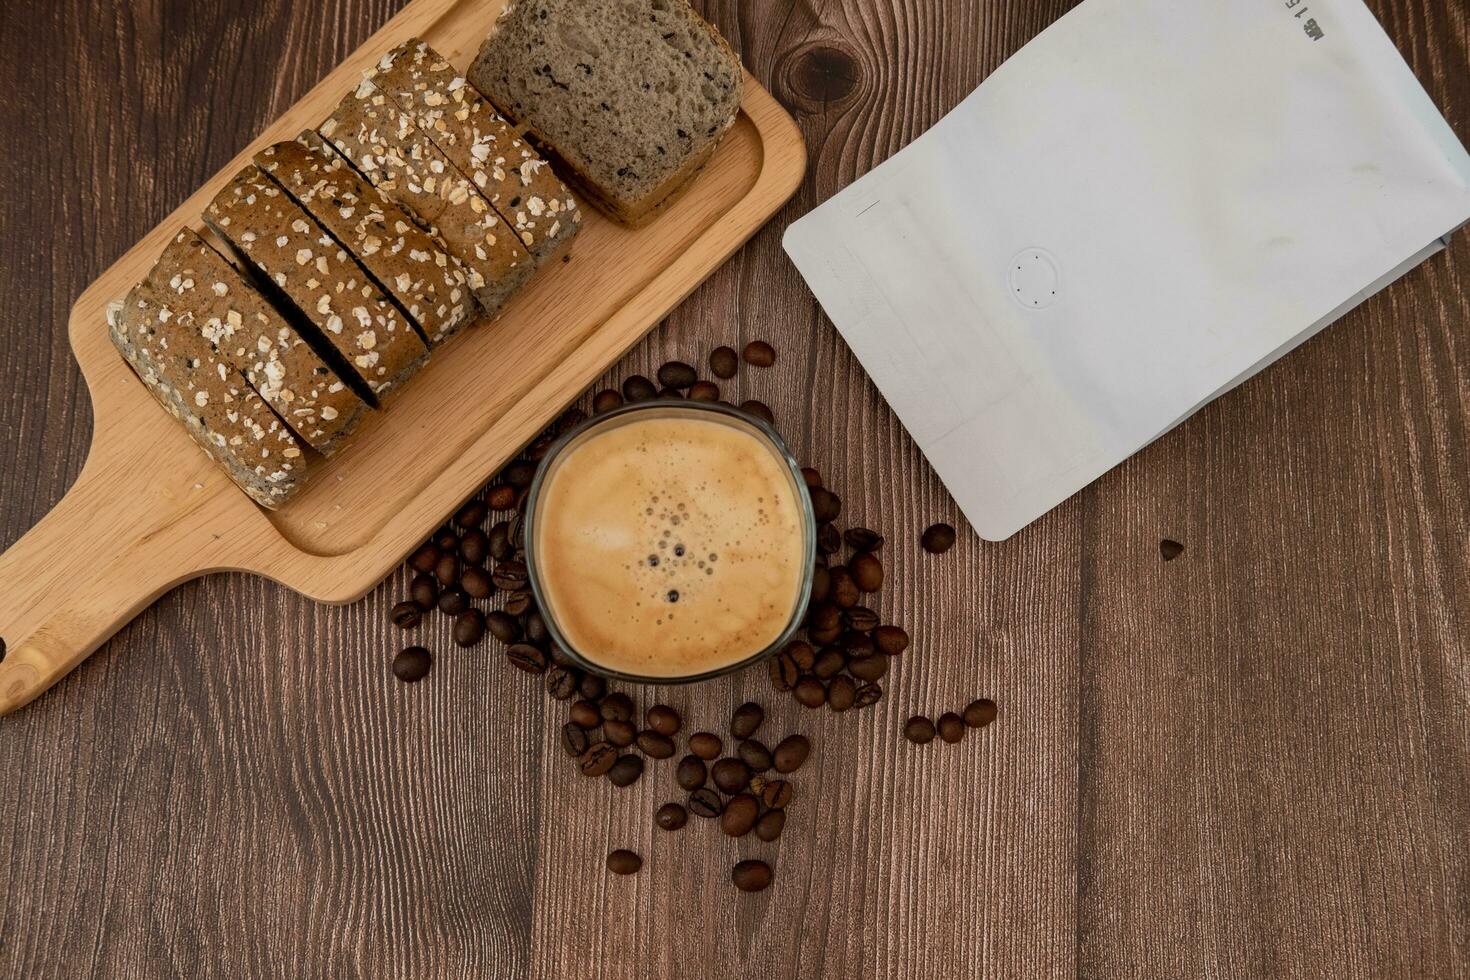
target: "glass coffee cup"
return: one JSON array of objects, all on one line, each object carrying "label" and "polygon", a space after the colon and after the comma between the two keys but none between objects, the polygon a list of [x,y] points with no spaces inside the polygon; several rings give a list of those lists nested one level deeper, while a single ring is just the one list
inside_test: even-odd
[{"label": "glass coffee cup", "polygon": [[739,671],[776,653],[801,626],[810,599],[816,548],[815,520],[801,469],[777,434],[762,421],[730,407],[712,403],[664,400],[631,404],[587,420],[560,439],[541,461],[526,502],[524,537],[530,584],[552,640],[582,667],[604,676],[640,683],[671,684],[695,682]]}]

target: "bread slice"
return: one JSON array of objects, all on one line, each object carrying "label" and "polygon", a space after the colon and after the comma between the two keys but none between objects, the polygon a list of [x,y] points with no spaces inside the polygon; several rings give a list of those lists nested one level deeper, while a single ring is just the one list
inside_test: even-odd
[{"label": "bread slice", "polygon": [[303,447],[246,381],[244,376],[213,350],[187,312],[176,316],[176,308],[147,281],[136,286],[124,302],[113,304],[108,311],[110,338],[155,398],[184,425],[193,439],[254,500],[265,508],[277,508],[297,491],[305,477]]},{"label": "bread slice", "polygon": [[313,131],[306,131],[294,141],[277,144],[258,152],[253,161],[277,183],[363,265],[385,292],[411,317],[431,346],[439,344],[468,322],[475,310],[462,265],[436,239],[418,226],[405,212],[364,179]]},{"label": "bread slice", "polygon": [[388,53],[365,76],[412,115],[420,128],[459,171],[468,177],[518,235],[539,266],[565,254],[581,226],[582,218],[579,203],[546,162],[442,56],[423,41],[413,38]]},{"label": "bread slice", "polygon": [[325,359],[336,364],[339,373],[358,385],[358,393],[371,403],[401,385],[421,367],[429,354],[425,343],[354,259],[323,229],[257,167],[251,163],[216,197],[205,211],[204,221],[234,248],[244,263],[259,271],[257,278]]},{"label": "bread slice", "polygon": [[157,296],[166,298],[178,321],[193,326],[229,366],[242,373],[256,392],[308,444],[325,456],[333,455],[351,435],[369,408],[238,271],[192,230],[185,227],[166,248],[147,280]]},{"label": "bread slice", "polygon": [[724,39],[683,0],[517,0],[507,5],[469,72],[469,80],[521,129],[565,163],[564,174],[587,196],[616,219],[635,226],[645,223],[706,163],[737,117],[744,78],[739,58]]},{"label": "bread slice", "polygon": [[534,271],[534,263],[525,247],[485,198],[416,125],[411,116],[366,79],[355,91],[347,95],[319,130],[369,181],[435,231],[467,268],[472,291],[487,315],[497,316]]}]

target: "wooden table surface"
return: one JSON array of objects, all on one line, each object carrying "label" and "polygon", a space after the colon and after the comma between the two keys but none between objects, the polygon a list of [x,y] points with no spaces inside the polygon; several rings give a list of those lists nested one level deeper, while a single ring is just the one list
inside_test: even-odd
[{"label": "wooden table surface", "polygon": [[[38,703],[0,722],[0,977],[1112,977],[1450,977],[1470,972],[1470,236],[1003,545],[976,538],[780,251],[784,226],[918,135],[1070,4],[1063,0],[708,0],[700,5],[801,123],[812,158],[798,198],[607,378],[759,337],[779,346],[777,367],[744,375],[737,393],[769,401],[794,445],[846,497],[847,517],[886,532],[889,579],[880,607],[916,637],[877,708],[837,717],[772,695],[763,671],[667,695],[699,727],[717,726],[748,696],[770,706],[769,732],[807,731],[817,745],[781,842],[731,841],[703,822],[672,836],[652,829],[652,809],[675,795],[668,762],[627,791],[574,776],[556,744],[563,711],[489,649],[453,653],[442,621],[428,635],[443,656],[425,683],[402,686],[386,670],[402,638],[386,620],[406,575],[350,608],[322,608],[262,581],[225,575],[176,589]],[[0,15],[0,141],[10,162],[0,170],[0,547],[12,543],[57,500],[83,464],[91,413],[62,329],[69,304],[90,280],[392,13],[400,0],[118,0],[11,0]],[[1458,0],[1373,0],[1372,5],[1460,136],[1470,136],[1470,25]],[[984,693],[1001,703],[1000,721],[957,746],[912,747],[899,736],[904,718],[960,705]],[[727,882],[733,861],[768,856],[778,879],[763,895],[740,895]],[[961,528],[959,546],[939,559],[917,549],[918,530],[941,518]],[[642,874],[613,880],[601,865],[613,845],[645,854]],[[1159,557],[1164,537],[1185,545],[1172,563]]]}]

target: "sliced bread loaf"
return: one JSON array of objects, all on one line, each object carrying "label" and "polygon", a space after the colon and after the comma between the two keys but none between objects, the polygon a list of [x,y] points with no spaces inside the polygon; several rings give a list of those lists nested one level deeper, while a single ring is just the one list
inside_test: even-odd
[{"label": "sliced bread loaf", "polygon": [[702,167],[737,117],[744,78],[738,57],[723,38],[683,0],[515,0],[508,4],[469,73],[469,80],[519,127],[568,165],[564,175],[617,220],[641,225]]},{"label": "sliced bread loaf", "polygon": [[204,215],[206,223],[238,252],[244,263],[258,270],[257,280],[276,296],[283,311],[329,362],[334,361],[342,376],[358,381],[358,393],[370,401],[387,395],[420,368],[429,354],[423,340],[351,256],[254,164],[247,166],[210,204]]},{"label": "sliced bread loaf", "polygon": [[330,456],[348,439],[368,409],[365,403],[240,274],[193,230],[186,228],[167,246],[148,279],[156,295],[167,299],[180,322],[192,325],[226,362],[243,374],[253,388],[302,439],[323,455]]},{"label": "sliced bread loaf", "polygon": [[308,130],[295,140],[268,147],[254,157],[256,163],[363,265],[390,297],[412,318],[430,344],[436,346],[469,321],[474,309],[463,268],[435,238],[415,224],[404,211],[356,173],[317,133]]},{"label": "sliced bread loaf", "polygon": [[534,262],[515,234],[484,197],[418,127],[409,114],[366,79],[355,91],[347,95],[319,130],[369,181],[435,231],[466,267],[472,291],[487,314],[495,317],[534,271]]},{"label": "sliced bread loaf", "polygon": [[515,231],[539,266],[564,254],[582,225],[579,203],[548,165],[442,55],[415,37],[389,52],[367,75],[368,79],[412,114],[417,124],[444,154],[474,184]]},{"label": "sliced bread loaf", "polygon": [[178,316],[170,300],[157,294],[150,282],[138,284],[125,301],[108,308],[111,340],[157,400],[182,423],[196,443],[258,504],[274,509],[291,497],[304,480],[304,453],[291,431],[250,387],[245,378],[211,347],[187,312]]}]

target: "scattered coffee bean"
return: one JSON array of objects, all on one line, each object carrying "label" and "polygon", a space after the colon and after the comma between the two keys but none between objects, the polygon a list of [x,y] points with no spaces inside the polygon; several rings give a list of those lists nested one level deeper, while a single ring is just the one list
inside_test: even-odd
[{"label": "scattered coffee bean", "polygon": [[871,706],[881,700],[882,692],[881,686],[875,683],[869,683],[858,688],[854,700],[854,708],[859,709]]},{"label": "scattered coffee bean", "polygon": [[440,557],[439,549],[431,542],[423,545],[413,553],[409,560],[410,566],[415,570],[422,573],[431,573],[435,568]]},{"label": "scattered coffee bean", "polygon": [[800,671],[807,671],[813,667],[815,659],[815,651],[811,644],[799,640],[789,643],[785,649],[786,654],[790,656],[793,662]]},{"label": "scattered coffee bean", "polygon": [[459,561],[453,554],[442,554],[436,565],[433,573],[441,585],[448,586],[457,584],[459,575]]},{"label": "scattered coffee bean", "polygon": [[[555,644],[550,644],[547,648],[549,661],[553,664],[569,669],[581,670],[581,665],[564,650]],[[595,700],[593,697],[587,700]]]},{"label": "scattered coffee bean", "polygon": [[513,616],[501,611],[493,611],[487,615],[487,627],[492,636],[502,643],[508,645],[517,642],[520,636],[520,630],[519,625]]},{"label": "scattered coffee bean", "polygon": [[690,737],[689,742],[690,751],[699,758],[706,761],[711,761],[719,757],[723,748],[722,742],[718,735],[707,732],[698,732]]},{"label": "scattered coffee bean", "polygon": [[458,536],[452,527],[447,525],[435,533],[434,544],[441,554],[456,552],[458,547]]},{"label": "scattered coffee bean", "polygon": [[782,780],[771,780],[764,785],[761,791],[761,799],[765,806],[774,809],[784,808],[792,801],[794,794],[794,789],[788,781]]},{"label": "scattered coffee bean", "polygon": [[844,539],[849,546],[858,552],[876,552],[881,549],[885,539],[875,531],[862,527],[850,528],[844,532]]},{"label": "scattered coffee bean", "polygon": [[928,717],[916,716],[909,719],[904,728],[904,736],[910,741],[916,744],[926,744],[932,741],[936,733],[934,724]]},{"label": "scattered coffee bean", "polygon": [[973,728],[979,728],[987,726],[996,719],[998,712],[997,705],[993,700],[982,698],[971,702],[963,711],[962,718],[966,725]]},{"label": "scattered coffee bean", "polygon": [[759,814],[760,809],[758,801],[749,793],[738,793],[726,804],[720,818],[722,831],[729,836],[739,838],[750,832]]},{"label": "scattered coffee bean", "polygon": [[647,377],[640,375],[633,375],[623,382],[622,389],[623,397],[629,402],[641,402],[651,400],[657,396],[658,388]]},{"label": "scattered coffee bean", "polygon": [[492,558],[498,562],[508,560],[513,556],[514,548],[510,539],[510,522],[502,521],[492,526],[488,536],[488,549]]},{"label": "scattered coffee bean", "polygon": [[829,685],[828,692],[828,708],[835,712],[843,712],[850,709],[854,704],[856,692],[856,685],[851,677],[844,674],[833,678]]},{"label": "scattered coffee bean", "polygon": [[527,642],[543,646],[550,642],[550,634],[539,611],[533,609],[527,613],[524,619],[523,627]]},{"label": "scattered coffee bean", "polygon": [[729,379],[734,377],[738,370],[738,355],[733,348],[726,346],[721,346],[714,349],[709,356],[709,363],[711,371],[718,379]]},{"label": "scattered coffee bean", "polygon": [[681,829],[687,823],[687,812],[684,806],[670,802],[660,806],[656,812],[655,819],[657,826],[666,831],[675,831]]},{"label": "scattered coffee bean", "polygon": [[843,631],[840,623],[830,628],[813,627],[808,630],[808,636],[814,643],[827,644],[835,642],[840,636]]},{"label": "scattered coffee bean", "polygon": [[492,580],[495,586],[509,592],[519,591],[526,588],[528,582],[526,564],[522,561],[514,559],[498,563],[492,573]]},{"label": "scattered coffee bean", "polygon": [[830,595],[830,570],[824,566],[819,566],[814,569],[812,582],[811,601],[814,605],[826,602]]},{"label": "scattered coffee bean", "polygon": [[579,679],[573,671],[561,666],[554,666],[547,671],[545,681],[547,693],[556,700],[563,701],[568,700],[575,695]]},{"label": "scattered coffee bean", "polygon": [[866,633],[876,629],[880,624],[878,614],[865,606],[857,605],[842,611],[843,619],[851,629]]},{"label": "scattered coffee bean", "polygon": [[453,625],[452,636],[454,643],[463,648],[471,648],[478,645],[483,640],[486,630],[486,621],[483,613],[476,609],[468,609],[456,617]]},{"label": "scattered coffee bean", "polygon": [[720,400],[721,393],[719,388],[715,383],[705,380],[701,380],[694,383],[689,392],[689,400],[704,402],[716,402]]},{"label": "scattered coffee bean", "polygon": [[610,782],[619,787],[626,787],[637,781],[641,776],[644,770],[644,762],[642,758],[632,754],[619,757],[606,774]]},{"label": "scattered coffee bean", "polygon": [[471,598],[483,600],[492,596],[496,590],[489,574],[481,568],[476,566],[469,566],[462,571],[460,579],[460,586]]},{"label": "scattered coffee bean", "polygon": [[841,566],[830,569],[831,580],[830,601],[840,609],[845,609],[857,605],[860,599],[860,590],[849,568]]},{"label": "scattered coffee bean", "polygon": [[853,556],[848,565],[849,571],[858,589],[865,593],[871,594],[880,590],[884,580],[884,569],[878,558],[871,553],[863,552]]},{"label": "scattered coffee bean", "polygon": [[707,778],[707,770],[704,761],[697,756],[691,754],[683,757],[677,765],[675,773],[676,784],[687,791],[692,791],[705,785]]},{"label": "scattered coffee bean", "polygon": [[494,511],[509,511],[515,507],[517,497],[516,488],[503,484],[491,488],[487,493],[486,502]]},{"label": "scattered coffee bean", "polygon": [[740,404],[740,409],[748,415],[760,419],[769,425],[775,425],[774,414],[768,406],[759,400],[750,399]]},{"label": "scattered coffee bean", "polygon": [[488,546],[488,537],[484,531],[478,528],[470,528],[462,537],[459,543],[459,555],[463,560],[471,565],[481,565],[489,555]]},{"label": "scattered coffee bean", "polygon": [[750,770],[757,773],[765,772],[770,769],[773,761],[771,751],[760,741],[753,739],[748,739],[739,743],[737,747],[737,754]]},{"label": "scattered coffee bean", "polygon": [[796,700],[804,706],[810,708],[816,708],[821,706],[825,703],[827,696],[825,685],[814,677],[805,677],[799,681],[793,690],[793,694]]},{"label": "scattered coffee bean", "polygon": [[670,361],[662,365],[657,372],[657,377],[659,384],[666,388],[681,390],[686,390],[692,387],[699,378],[696,369],[687,363],[676,361]]},{"label": "scattered coffee bean", "polygon": [[838,643],[848,654],[850,658],[860,658],[874,653],[876,648],[872,639],[867,633],[856,630],[848,630],[843,633]]},{"label": "scattered coffee bean", "polygon": [[733,712],[730,729],[732,735],[739,739],[749,738],[760,726],[764,718],[764,712],[761,706],[753,702],[744,702]]},{"label": "scattered coffee bean", "polygon": [[805,484],[809,487],[820,487],[824,484],[819,471],[811,467],[803,467],[801,471]]},{"label": "scattered coffee bean", "polygon": [[637,873],[641,868],[643,859],[633,852],[625,849],[619,849],[611,852],[608,857],[607,862],[608,869],[617,875],[631,875]]},{"label": "scattered coffee bean", "polygon": [[768,367],[775,363],[776,353],[774,349],[769,343],[757,340],[747,344],[743,352],[743,358],[747,364],[758,367]]},{"label": "scattered coffee bean", "polygon": [[630,721],[603,721],[603,729],[604,737],[612,744],[621,748],[634,744],[637,736],[637,729]]},{"label": "scattered coffee bean", "polygon": [[662,400],[681,400],[685,398],[684,394],[677,389],[668,387],[661,389],[658,393],[658,398]]},{"label": "scattered coffee bean", "polygon": [[840,629],[842,624],[842,610],[830,601],[813,607],[808,612],[807,623],[810,628],[824,631],[832,629]]},{"label": "scattered coffee bean", "polygon": [[472,500],[462,506],[455,516],[455,523],[463,529],[479,529],[488,515],[488,508],[482,501]]},{"label": "scattered coffee bean", "polygon": [[944,742],[953,744],[962,740],[966,727],[960,715],[953,712],[947,712],[942,714],[937,723],[937,729],[939,736]]},{"label": "scattered coffee bean", "polygon": [[409,647],[398,653],[392,661],[392,671],[395,677],[406,683],[414,683],[424,678],[429,672],[432,665],[432,658],[428,650],[422,647]]},{"label": "scattered coffee bean", "polygon": [[847,657],[840,649],[833,647],[826,647],[817,657],[811,672],[819,679],[825,681],[837,676],[847,665]]},{"label": "scattered coffee bean", "polygon": [[605,413],[621,407],[624,403],[624,398],[619,391],[612,389],[606,389],[594,395],[593,404],[593,411],[598,414]]},{"label": "scattered coffee bean", "polygon": [[745,860],[736,864],[732,870],[732,881],[739,890],[745,892],[759,892],[765,890],[770,885],[772,878],[772,872],[770,867],[766,862],[757,860]]},{"label": "scattered coffee bean", "polygon": [[555,434],[546,434],[534,441],[526,451],[526,455],[529,460],[539,463],[549,451],[556,438]]},{"label": "scattered coffee bean", "polygon": [[932,554],[941,554],[949,550],[954,544],[956,540],[956,531],[951,525],[939,523],[931,526],[924,531],[921,537],[921,545],[924,550]]},{"label": "scattered coffee bean", "polygon": [[[517,460],[508,465],[501,475],[507,483],[519,490],[527,489],[534,480],[537,467],[525,461]],[[569,412],[562,420],[570,420],[569,429],[585,419],[585,414],[573,419]]]},{"label": "scattered coffee bean", "polygon": [[415,576],[410,585],[410,595],[413,601],[422,611],[429,611],[437,606],[439,589],[437,579],[429,574],[420,573]]},{"label": "scattered coffee bean", "polygon": [[601,715],[604,720],[631,721],[633,714],[633,705],[629,696],[621,692],[616,692],[606,696],[603,700],[601,706]]},{"label": "scattered coffee bean", "polygon": [[889,658],[879,653],[875,653],[849,661],[848,669],[851,674],[860,680],[870,682],[878,680],[885,676],[888,670]]},{"label": "scattered coffee bean", "polygon": [[840,515],[842,506],[840,498],[835,494],[824,488],[819,486],[808,488],[815,518],[818,524],[835,522]]},{"label": "scattered coffee bean", "polygon": [[469,609],[469,599],[466,591],[458,586],[452,586],[441,592],[438,602],[438,607],[441,612],[450,616],[457,616]]},{"label": "scattered coffee bean", "polygon": [[564,750],[570,757],[579,758],[587,751],[591,741],[585,730],[569,721],[561,727],[561,742]]},{"label": "scattered coffee bean", "polygon": [[645,720],[647,727],[661,735],[672,737],[680,730],[682,720],[677,712],[671,707],[662,704],[653,706],[646,711]]},{"label": "scattered coffee bean", "polygon": [[1168,562],[1172,561],[1178,557],[1184,552],[1184,546],[1180,543],[1171,539],[1163,539],[1160,543],[1160,554],[1163,561]]},{"label": "scattered coffee bean", "polygon": [[701,788],[690,792],[688,799],[688,811],[693,814],[704,818],[716,818],[723,809],[723,803],[718,793],[708,788]]},{"label": "scattered coffee bean", "polygon": [[391,619],[394,624],[401,629],[406,630],[417,627],[422,619],[422,610],[415,601],[404,601],[396,604],[391,611]]},{"label": "scattered coffee bean", "polygon": [[606,742],[598,742],[589,746],[580,758],[580,768],[583,775],[594,777],[605,775],[612,767],[618,758],[617,750]]},{"label": "scattered coffee bean", "polygon": [[715,762],[711,771],[715,786],[727,795],[738,793],[745,789],[749,782],[751,774],[747,765],[738,758],[728,757]]},{"label": "scattered coffee bean", "polygon": [[888,656],[896,656],[902,653],[908,648],[910,641],[908,634],[900,627],[890,625],[878,626],[870,633],[877,649]]},{"label": "scattered coffee bean", "polygon": [[604,678],[596,674],[589,673],[584,675],[579,686],[579,692],[583,698],[593,701],[601,701],[606,693],[606,682]]},{"label": "scattered coffee bean", "polygon": [[842,545],[841,535],[835,525],[829,523],[819,526],[817,533],[816,545],[819,552],[826,555],[834,554],[840,550]]},{"label": "scattered coffee bean", "polygon": [[517,590],[508,593],[505,599],[503,608],[505,612],[513,616],[518,616],[526,612],[532,605],[533,599],[529,591]]},{"label": "scattered coffee bean", "polygon": [[602,722],[602,717],[596,705],[584,700],[578,700],[572,704],[569,714],[570,721],[585,729],[592,729],[598,727]]},{"label": "scattered coffee bean", "polygon": [[547,657],[539,648],[525,644],[514,644],[509,647],[506,652],[507,659],[512,665],[521,670],[530,673],[543,673],[547,668]]},{"label": "scattered coffee bean", "polygon": [[792,690],[799,678],[799,672],[794,662],[788,653],[782,652],[768,661],[768,667],[773,688],[778,691],[785,692]]},{"label": "scattered coffee bean", "polygon": [[774,809],[766,812],[757,820],[754,831],[758,839],[765,842],[772,842],[778,839],[783,831],[786,820],[786,812],[782,809]]},{"label": "scattered coffee bean", "polygon": [[804,735],[794,734],[782,740],[776,747],[773,753],[774,768],[778,773],[789,774],[798,770],[807,760],[811,748],[809,740]]},{"label": "scattered coffee bean", "polygon": [[637,745],[644,754],[655,759],[663,759],[671,757],[675,751],[675,746],[672,740],[668,737],[650,729],[646,729],[637,735]]}]

